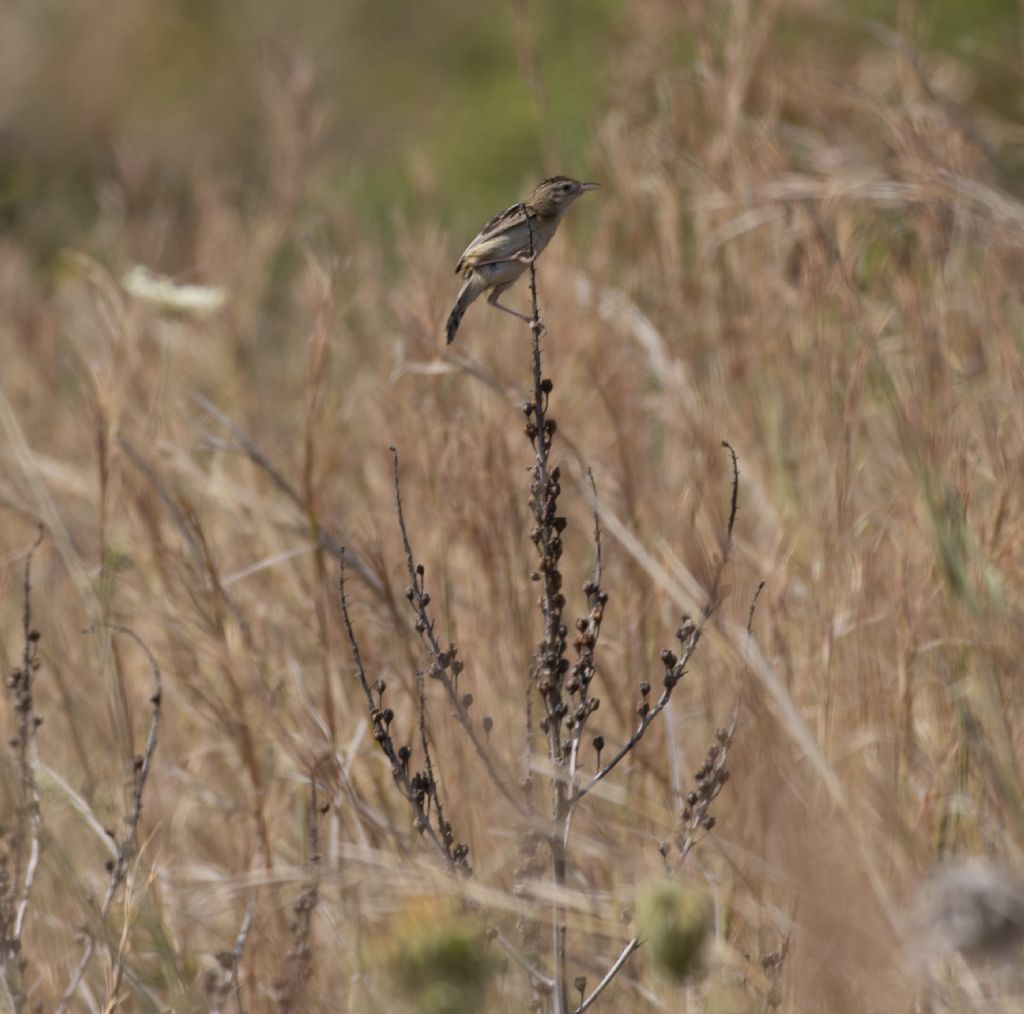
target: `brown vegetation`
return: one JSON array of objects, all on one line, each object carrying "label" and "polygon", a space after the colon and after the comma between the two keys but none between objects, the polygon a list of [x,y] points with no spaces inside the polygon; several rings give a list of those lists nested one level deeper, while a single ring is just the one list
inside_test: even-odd
[{"label": "brown vegetation", "polygon": [[[565,914],[568,992],[589,993],[631,940],[637,889],[665,871],[712,902],[712,940],[699,975],[678,986],[656,973],[641,945],[593,1010],[910,1011],[925,989],[903,946],[903,918],[921,875],[948,854],[979,853],[1020,865],[1024,723],[1017,683],[1024,640],[1024,385],[1021,288],[1024,199],[1013,168],[1020,123],[981,100],[976,67],[872,26],[837,23],[796,3],[705,5],[643,0],[620,28],[613,86],[595,121],[588,166],[537,166],[601,180],[602,191],[542,256],[537,274],[565,529],[561,563],[569,625],[594,611],[591,468],[603,529],[602,615],[582,768],[592,776],[631,736],[645,680],[656,703],[679,620],[713,606],[685,676],[639,744],[575,808],[565,874],[552,888],[551,855],[489,776],[440,679],[423,680],[432,767],[472,876],[452,875],[453,849],[417,833],[357,681],[338,598],[340,546],[348,548],[347,599],[370,686],[383,678],[395,745],[420,744],[418,672],[432,665],[416,631],[388,446],[399,448],[406,529],[425,576],[439,648],[455,641],[476,730],[514,786],[531,778],[548,814],[552,755],[539,731],[527,758],[524,714],[542,626],[528,498],[537,481],[520,405],[534,395],[529,326],[477,306],[451,352],[440,330],[455,288],[451,265],[465,238],[432,213],[372,224],[324,186],[332,98],[317,91],[314,64],[278,54],[260,69],[259,127],[270,155],[254,183],[244,163],[162,167],[136,135],[92,171],[97,213],[47,261],[50,226],[25,213],[0,240],[0,655],[9,674],[9,751],[3,756],[0,918],[10,945],[34,826],[41,851],[7,988],[53,1010],[94,947],[71,1009],[429,1010],[422,975],[445,962],[488,993],[485,1010],[517,1011],[551,996],[525,966],[552,977],[551,911]],[[226,307],[210,316],[168,312],[126,293],[119,280],[136,262],[227,291]],[[933,1004],[1015,1006],[998,975],[959,966],[933,992]],[[714,830],[688,841],[694,771],[718,778],[717,730],[728,734],[728,778],[713,806]],[[740,500],[726,566],[732,472],[723,439],[739,454]],[[32,558],[31,625],[24,624],[25,563],[41,523],[46,536]],[[827,71],[816,47],[841,33]],[[534,731],[545,702],[532,690]],[[505,298],[529,301],[525,282]]]}]

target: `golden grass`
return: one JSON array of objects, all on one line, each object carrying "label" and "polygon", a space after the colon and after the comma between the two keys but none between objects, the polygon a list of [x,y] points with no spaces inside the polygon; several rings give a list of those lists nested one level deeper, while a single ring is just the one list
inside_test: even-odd
[{"label": "golden grass", "polygon": [[[594,132],[592,173],[604,188],[544,256],[538,276],[569,531],[564,569],[573,619],[593,562],[585,466],[593,467],[604,517],[607,608],[599,649],[601,707],[589,726],[614,745],[628,735],[643,678],[658,684],[681,612],[698,608],[724,537],[730,485],[726,438],[741,458],[740,508],[725,597],[666,716],[577,813],[569,856],[569,971],[595,985],[631,934],[621,920],[678,828],[678,797],[738,699],[743,705],[715,827],[676,874],[713,899],[717,933],[704,976],[685,988],[659,980],[640,949],[594,1010],[701,1010],[714,990],[737,990],[759,1011],[773,986],[761,960],[790,940],[777,984],[781,1011],[909,1011],[922,988],[900,943],[903,914],[920,875],[948,853],[983,853],[1018,863],[1022,822],[1020,664],[1024,550],[1021,202],[948,108],[892,49],[869,37],[835,74],[817,76],[812,52],[776,50],[776,5],[756,6],[715,32],[695,14],[693,73],[683,73],[658,39],[678,17],[674,3],[641,4],[614,71],[621,92]],[[24,939],[28,995],[50,1009],[64,990],[107,882],[105,826],[119,834],[149,717],[150,672],[144,655],[101,625],[129,625],[159,658],[164,680],[162,725],[128,894],[120,891],[85,980],[96,1009],[103,1009],[109,947],[125,952],[122,1010],[202,1009],[254,898],[240,975],[245,1010],[394,1010],[387,934],[432,899],[443,914],[461,897],[543,966],[547,960],[548,869],[531,870],[514,813],[491,788],[435,684],[427,687],[435,758],[455,836],[471,845],[472,880],[452,882],[417,837],[373,740],[338,614],[336,542],[360,554],[379,584],[351,577],[351,609],[371,678],[384,677],[399,741],[415,732],[415,667],[424,663],[410,624],[387,445],[398,445],[409,528],[444,639],[458,642],[475,714],[493,716],[493,751],[518,777],[525,772],[523,711],[530,657],[540,631],[526,500],[531,456],[518,409],[529,384],[529,330],[483,307],[473,307],[449,356],[441,351],[440,327],[455,289],[451,265],[463,239],[429,218],[380,240],[346,207],[315,227],[303,219],[309,177],[299,138],[282,128],[264,199],[240,206],[228,171],[194,172],[183,208],[106,201],[89,236],[44,274],[16,232],[0,240],[0,560],[0,652],[9,670],[21,658],[21,570],[38,520],[47,531],[34,568],[33,614],[43,662],[35,683],[45,848]],[[207,320],[162,315],[121,291],[120,274],[167,252],[185,277],[227,289],[226,311]],[[309,777],[315,767],[331,810],[319,818],[320,865],[307,974],[295,974],[293,906],[307,886]],[[998,150],[1020,132],[971,108],[968,69],[938,57],[929,66]],[[495,979],[488,1010],[522,1011],[533,993],[512,962]],[[221,410],[282,473],[294,499],[255,464],[197,393]],[[1013,997],[963,971],[946,981],[952,1000],[988,989],[993,1010],[1014,1010]],[[4,762],[4,828],[16,823],[17,769]],[[303,123],[285,88],[274,123]],[[123,196],[133,185],[123,162],[104,185]],[[753,592],[764,579],[750,643],[743,633]]]}]

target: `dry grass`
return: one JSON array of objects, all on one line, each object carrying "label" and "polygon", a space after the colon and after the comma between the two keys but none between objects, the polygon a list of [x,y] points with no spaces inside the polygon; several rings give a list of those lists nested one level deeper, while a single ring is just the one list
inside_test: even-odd
[{"label": "dry grass", "polygon": [[[715,827],[676,874],[714,901],[716,941],[703,976],[681,988],[657,978],[641,948],[594,1010],[703,1010],[709,994],[736,989],[754,1011],[912,1011],[923,989],[899,940],[903,914],[921,874],[948,853],[985,854],[1020,865],[1024,723],[1017,686],[1024,631],[1024,384],[1020,274],[1024,205],[974,135],[1000,156],[1019,140],[1019,126],[972,106],[970,70],[948,58],[920,57],[926,80],[886,41],[861,33],[842,69],[820,72],[811,46],[786,44],[780,21],[810,14],[795,3],[731,4],[732,15],[680,15],[674,2],[639,3],[614,70],[618,98],[596,126],[588,173],[605,187],[544,256],[538,276],[568,528],[564,563],[571,618],[587,610],[580,586],[592,569],[586,466],[593,468],[604,513],[607,607],[598,654],[601,707],[589,727],[615,745],[627,736],[642,679],[661,680],[659,654],[714,573],[729,507],[728,439],[740,455],[741,501],[725,596],[666,717],[576,814],[567,893],[570,974],[597,981],[631,934],[619,917],[663,863],[657,847],[679,831],[679,796],[738,699],[743,705]],[[129,159],[112,168],[92,231],[48,273],[14,232],[0,240],[0,561],[0,653],[8,670],[21,659],[21,572],[39,521],[47,532],[34,564],[33,620],[41,635],[35,698],[44,849],[24,938],[25,990],[50,1010],[66,987],[108,883],[106,826],[121,835],[150,718],[151,671],[144,653],[103,625],[128,625],[151,649],[163,669],[163,720],[133,859],[75,1003],[101,1010],[120,958],[122,1010],[202,1009],[231,994],[229,953],[252,910],[238,972],[244,1010],[398,1010],[395,944],[478,903],[478,916],[527,948],[550,910],[546,872],[532,877],[513,811],[491,788],[435,683],[428,686],[435,761],[458,838],[469,843],[473,879],[451,880],[419,838],[372,737],[338,612],[336,546],[343,541],[366,561],[372,580],[351,576],[349,599],[369,673],[384,678],[401,737],[414,735],[418,643],[410,624],[387,445],[398,445],[410,535],[426,573],[442,640],[457,640],[476,714],[492,716],[495,757],[523,775],[523,709],[531,654],[539,633],[527,499],[531,454],[517,410],[530,385],[529,329],[475,306],[448,356],[439,343],[461,237],[427,218],[378,241],[352,208],[334,207],[313,227],[304,217],[318,107],[301,68],[270,74],[266,100],[276,154],[259,202],[239,203],[230,171],[195,169],[179,205],[150,200]],[[190,279],[226,287],[228,307],[208,321],[163,315],[124,294],[117,279],[132,263],[164,261]],[[961,968],[947,978],[938,1009],[1017,1009],[1000,977]],[[514,962],[496,974],[488,1010],[520,1011],[533,993]],[[268,457],[291,488],[277,485],[195,393],[206,397]],[[14,753],[3,761],[4,828],[14,825],[19,776]],[[319,865],[310,868],[310,771],[319,783]],[[293,907],[315,887],[307,950]],[[696,54],[684,73],[668,40],[682,30]],[[749,643],[743,633],[753,591],[765,580]],[[790,940],[777,982],[762,962]]]}]

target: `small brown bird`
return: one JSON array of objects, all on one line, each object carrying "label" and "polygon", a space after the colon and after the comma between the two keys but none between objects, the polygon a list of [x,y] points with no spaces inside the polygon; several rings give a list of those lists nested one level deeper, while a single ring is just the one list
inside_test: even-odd
[{"label": "small brown bird", "polygon": [[469,244],[456,266],[455,273],[463,276],[464,282],[448,318],[446,327],[447,343],[453,341],[463,316],[471,303],[487,290],[491,290],[487,300],[489,304],[527,322],[529,317],[501,304],[498,299],[524,272],[531,262],[530,226],[532,226],[534,259],[541,253],[555,233],[563,215],[582,193],[599,188],[597,183],[585,183],[563,176],[556,176],[539,183],[526,200],[514,205],[492,218]]}]

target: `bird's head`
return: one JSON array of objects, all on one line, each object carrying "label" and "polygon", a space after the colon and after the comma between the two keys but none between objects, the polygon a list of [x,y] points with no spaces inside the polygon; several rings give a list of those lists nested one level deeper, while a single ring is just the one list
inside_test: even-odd
[{"label": "bird's head", "polygon": [[543,181],[536,186],[526,202],[531,211],[538,216],[545,218],[561,215],[582,193],[599,188],[599,184],[592,182],[581,182],[565,176],[555,176]]}]

